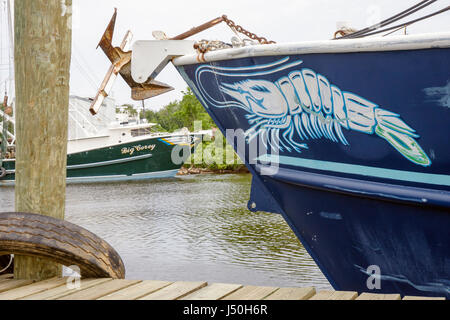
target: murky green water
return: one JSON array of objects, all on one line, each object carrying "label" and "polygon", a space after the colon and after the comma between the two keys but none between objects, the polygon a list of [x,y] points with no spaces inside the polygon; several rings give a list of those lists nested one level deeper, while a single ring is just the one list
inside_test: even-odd
[{"label": "murky green water", "polygon": [[[183,177],[172,180],[160,180],[148,182],[112,184],[69,185],[67,189],[67,201],[66,220],[84,227],[106,240],[118,251],[124,261],[129,279],[201,281],[234,283],[269,286],[315,286],[322,289],[332,288],[280,215],[265,213],[250,213],[246,208],[249,197],[251,180],[251,175],[203,175]],[[14,211],[14,188],[0,188],[0,211]]]}]

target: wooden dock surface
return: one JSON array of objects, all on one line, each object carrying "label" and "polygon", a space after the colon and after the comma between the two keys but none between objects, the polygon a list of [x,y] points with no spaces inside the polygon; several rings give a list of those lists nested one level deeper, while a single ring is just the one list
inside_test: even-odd
[{"label": "wooden dock surface", "polygon": [[[0,279],[0,300],[194,300],[306,300],[402,300],[400,294],[375,294],[351,292],[318,291],[314,288],[288,288],[248,286],[233,284],[227,284],[200,282],[179,282],[155,281],[96,279],[82,279],[79,283],[79,288],[69,288],[67,279],[56,278],[39,282],[35,282],[23,280],[14,280],[12,275],[2,275]],[[403,297],[403,300],[445,300],[445,298]]]}]

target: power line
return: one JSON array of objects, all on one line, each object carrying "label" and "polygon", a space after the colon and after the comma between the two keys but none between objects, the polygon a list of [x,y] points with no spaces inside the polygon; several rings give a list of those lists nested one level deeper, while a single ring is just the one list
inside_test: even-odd
[{"label": "power line", "polygon": [[369,33],[364,36],[369,36],[381,33],[390,31],[396,29],[398,30],[411,25],[418,22],[425,20],[432,17],[443,13],[450,10],[450,6],[449,6],[445,8],[428,15],[422,17],[402,24],[387,28]]},{"label": "power line", "polygon": [[402,19],[413,14],[414,13],[427,7],[438,0],[424,0],[409,8],[393,16],[374,25],[363,29],[359,31],[355,32],[339,38],[337,38],[338,40],[343,39],[350,39],[359,38],[363,37],[368,36],[368,33],[372,32]]},{"label": "power line", "polygon": [[90,76],[79,62],[75,56],[73,58],[74,65],[78,70],[81,75],[82,76],[87,80],[94,90],[97,90],[97,85],[93,79]]},{"label": "power line", "polygon": [[84,56],[76,45],[74,45],[75,53],[82,61],[80,61],[84,63],[84,67],[86,68],[89,73],[90,77],[91,75],[93,79],[96,82],[100,83],[101,82],[100,79],[98,79],[90,66],[88,61],[86,60]]}]

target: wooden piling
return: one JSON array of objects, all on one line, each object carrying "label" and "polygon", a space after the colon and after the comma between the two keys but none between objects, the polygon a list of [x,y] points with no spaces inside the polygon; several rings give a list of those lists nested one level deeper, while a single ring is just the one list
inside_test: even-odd
[{"label": "wooden piling", "polygon": [[[71,22],[72,0],[14,0],[15,32],[15,74],[16,96],[16,136],[17,140],[15,202],[16,211],[41,214],[64,220],[66,176],[68,125],[69,81],[71,53]],[[14,275],[16,279],[44,280],[61,275],[61,266],[49,262],[39,258],[16,256]]]}]

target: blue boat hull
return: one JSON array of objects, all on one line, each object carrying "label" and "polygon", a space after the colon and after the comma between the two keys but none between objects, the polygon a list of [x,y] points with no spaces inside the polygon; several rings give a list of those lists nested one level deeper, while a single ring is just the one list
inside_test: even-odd
[{"label": "blue boat hull", "polygon": [[373,274],[367,271],[372,265],[380,269],[380,288],[372,291],[378,293],[400,293],[404,295],[449,297],[449,254],[450,250],[448,234],[449,220],[448,208],[413,207],[399,202],[379,199],[365,195],[358,196],[350,192],[342,192],[310,187],[302,181],[296,182],[295,177],[304,174],[301,172],[283,172],[291,177],[289,181],[273,178],[265,178],[264,182],[269,190],[277,190],[279,194],[277,198],[283,209],[285,218],[299,239],[313,257],[327,278],[336,290],[370,292],[370,284],[376,283],[369,277]]},{"label": "blue boat hull", "polygon": [[[178,66],[179,71],[224,134],[230,129],[243,129],[229,138],[254,176],[249,210],[281,213],[336,290],[427,296],[450,296],[450,150],[446,141],[450,135],[450,48],[420,50],[254,57]],[[251,143],[261,138],[266,153],[252,153]],[[239,144],[239,138],[246,141],[245,147]]]}]

